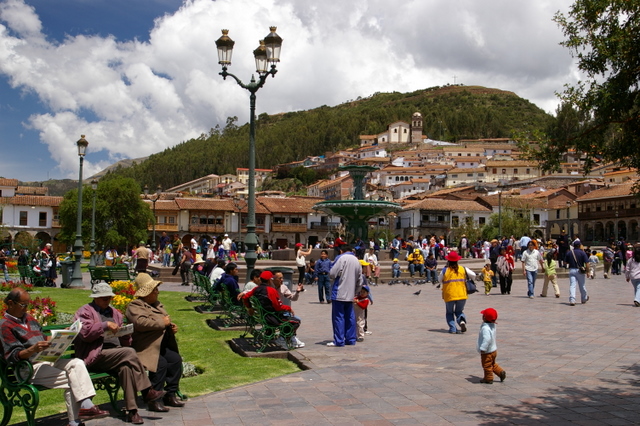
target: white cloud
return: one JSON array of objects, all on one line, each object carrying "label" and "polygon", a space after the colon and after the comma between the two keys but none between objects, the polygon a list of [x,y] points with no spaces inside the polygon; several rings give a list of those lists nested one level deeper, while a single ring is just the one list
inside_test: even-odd
[{"label": "white cloud", "polygon": [[[557,105],[554,93],[576,78],[569,53],[558,45],[563,36],[551,19],[557,8],[567,8],[571,0],[530,2],[461,0],[401,1],[366,0],[309,2],[304,0],[187,0],[176,13],[157,18],[148,41],[117,41],[114,37],[74,36],[59,42],[47,42],[36,10],[19,0],[5,0],[0,8],[0,73],[6,75],[12,86],[36,94],[50,113],[32,115],[30,122],[63,172],[72,177],[77,169],[77,153],[69,135],[87,134],[91,150],[105,150],[112,160],[149,155],[205,132],[235,114],[243,122],[248,120],[248,94],[231,80],[219,77],[215,41],[225,27],[236,42],[231,71],[247,82],[254,68],[252,51],[268,32],[268,25],[276,25],[284,41],[279,73],[258,92],[258,112],[274,113],[336,104],[380,91],[409,91],[453,82],[455,74],[458,83],[489,86],[513,91],[551,112]],[[88,162],[84,163],[90,174],[105,166]]]}]

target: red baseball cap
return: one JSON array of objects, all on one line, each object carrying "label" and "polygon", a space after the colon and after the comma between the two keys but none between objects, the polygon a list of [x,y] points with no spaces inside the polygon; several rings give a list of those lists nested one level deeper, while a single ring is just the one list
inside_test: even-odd
[{"label": "red baseball cap", "polygon": [[498,319],[498,315],[497,311],[493,308],[488,308],[480,312],[483,316],[486,322],[494,322]]},{"label": "red baseball cap", "polygon": [[269,271],[263,271],[260,275],[260,279],[263,280],[267,281],[273,278],[273,273]]}]

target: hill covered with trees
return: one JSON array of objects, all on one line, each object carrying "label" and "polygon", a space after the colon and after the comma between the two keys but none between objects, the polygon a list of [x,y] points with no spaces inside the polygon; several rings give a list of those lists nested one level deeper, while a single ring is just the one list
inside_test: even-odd
[{"label": "hill covered with trees", "polygon": [[[300,160],[310,155],[321,155],[327,152],[358,146],[360,135],[382,133],[390,123],[400,120],[408,123],[415,111],[422,113],[424,133],[430,138],[451,141],[466,139],[511,137],[515,134],[524,134],[547,128],[553,118],[535,105],[511,92],[476,86],[462,86],[458,85],[432,88],[409,93],[376,93],[366,98],[360,98],[332,107],[325,105],[314,109],[273,115],[261,114],[257,117],[256,154],[256,168],[270,168],[277,164]],[[146,161],[128,168],[118,167],[110,173],[133,178],[142,185],[170,187],[210,174],[235,173],[236,167],[248,167],[249,124],[238,125],[236,117],[229,117],[224,127],[216,126],[210,132],[150,156]]]}]

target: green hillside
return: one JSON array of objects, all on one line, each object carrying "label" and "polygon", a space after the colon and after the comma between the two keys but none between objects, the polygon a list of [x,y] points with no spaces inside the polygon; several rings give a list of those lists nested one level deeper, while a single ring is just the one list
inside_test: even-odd
[{"label": "green hillside", "polygon": [[[321,155],[326,152],[357,146],[361,134],[380,134],[394,121],[410,122],[412,114],[417,111],[423,115],[424,133],[431,138],[452,141],[464,139],[511,137],[515,132],[527,132],[546,128],[552,117],[530,102],[510,92],[476,86],[448,86],[431,88],[410,93],[378,93],[333,107],[323,106],[310,110],[271,115],[262,114],[257,118],[256,168],[270,168],[277,164],[300,160],[309,155]],[[210,132],[149,157],[146,161],[128,168],[119,168],[112,173],[135,178],[142,185],[169,187],[213,173],[218,174],[235,173],[236,167],[248,167],[248,123],[238,126],[236,117],[229,117],[224,128],[218,126]]]}]

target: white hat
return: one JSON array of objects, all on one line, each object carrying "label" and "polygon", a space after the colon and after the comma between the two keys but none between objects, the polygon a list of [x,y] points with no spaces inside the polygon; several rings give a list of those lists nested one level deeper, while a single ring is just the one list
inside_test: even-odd
[{"label": "white hat", "polygon": [[224,234],[224,237],[228,237],[228,234]]},{"label": "white hat", "polygon": [[95,285],[94,285],[92,289],[92,293],[88,297],[95,298],[110,297],[114,297],[115,295],[113,292],[112,288],[109,284],[105,283],[99,283]]}]

